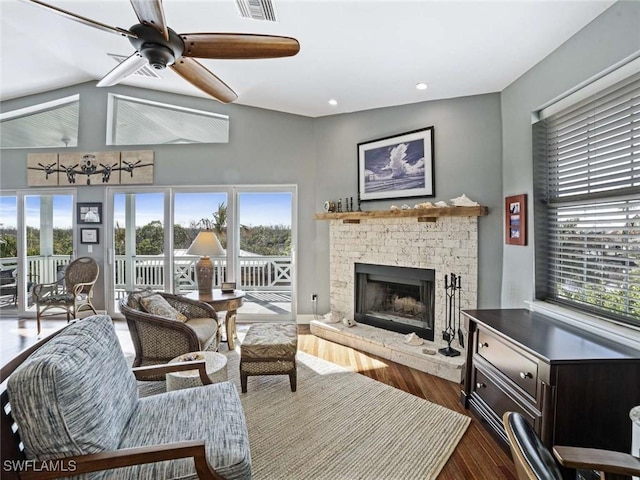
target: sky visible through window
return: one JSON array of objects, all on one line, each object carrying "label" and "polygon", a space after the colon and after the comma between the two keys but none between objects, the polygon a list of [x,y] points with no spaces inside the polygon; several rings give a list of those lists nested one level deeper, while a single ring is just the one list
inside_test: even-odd
[{"label": "sky visible through window", "polygon": [[[239,223],[246,226],[273,225],[291,226],[291,192],[242,192],[239,196],[240,209]],[[219,192],[215,193],[175,193],[174,222],[187,228],[192,221],[197,222],[203,218],[213,219],[213,212],[217,211],[219,203],[227,203],[227,193]],[[136,194],[136,226],[142,226],[154,220],[163,221],[163,194],[159,193]],[[71,195],[53,195],[53,228],[71,228],[74,214]],[[3,228],[17,228],[17,205],[15,196],[0,196],[0,222]],[[27,196],[25,212],[27,226],[40,227],[40,196]],[[121,226],[125,224],[125,194],[116,194],[114,200],[114,218]]]}]

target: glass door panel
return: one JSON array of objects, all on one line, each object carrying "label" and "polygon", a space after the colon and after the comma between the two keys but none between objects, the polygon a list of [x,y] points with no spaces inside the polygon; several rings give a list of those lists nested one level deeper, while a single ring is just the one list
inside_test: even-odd
[{"label": "glass door panel", "polygon": [[113,269],[114,297],[115,305],[126,293],[138,288],[149,287],[158,291],[169,290],[165,286],[165,212],[164,203],[165,195],[162,191],[148,193],[113,193],[113,248],[114,256]]},{"label": "glass door panel", "polygon": [[45,194],[41,195],[24,195],[24,230],[26,249],[26,256],[27,288],[33,283],[52,283],[64,277],[64,270],[73,258],[74,250],[73,225],[73,218],[74,196],[70,194],[63,194],[51,195]]},{"label": "glass door panel", "polygon": [[[173,241],[174,264],[174,293],[182,293],[197,290],[197,284],[195,276],[195,265],[199,257],[185,254],[187,250],[200,231],[208,228],[214,231],[224,249],[227,250],[227,194],[223,192],[177,192],[174,196]],[[214,273],[213,282],[214,288],[220,288],[221,282],[225,281],[227,261],[226,257],[215,258],[211,258],[214,265]]]},{"label": "glass door panel", "polygon": [[245,302],[239,313],[245,315],[261,317],[291,317],[292,307],[293,267],[293,212],[293,193],[286,191],[240,191],[237,195],[238,227],[239,249],[237,257],[237,271],[236,280],[240,288],[246,292]]},{"label": "glass door panel", "polygon": [[18,229],[17,196],[13,195],[8,195],[4,196],[0,196],[0,315],[9,314],[15,315],[17,312],[18,290],[17,272],[18,268]]}]

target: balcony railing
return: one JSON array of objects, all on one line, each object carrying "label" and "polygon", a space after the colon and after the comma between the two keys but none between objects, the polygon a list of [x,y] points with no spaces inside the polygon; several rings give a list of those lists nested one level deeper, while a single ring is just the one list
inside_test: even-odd
[{"label": "balcony railing", "polygon": [[[291,290],[291,257],[273,256],[240,257],[240,274],[237,282],[238,288],[246,290]],[[132,260],[134,264],[130,267],[131,261],[124,256],[116,256],[115,273],[115,283],[116,291],[127,291],[133,281],[136,287],[147,286],[156,289],[164,289],[164,258],[157,256],[144,256],[136,255]],[[200,258],[193,256],[175,256],[173,266],[174,291],[179,292],[189,291],[197,289],[195,265]],[[214,274],[213,281],[215,285],[219,285],[226,277],[226,260],[211,259],[214,264]],[[135,269],[131,280],[128,268]]]},{"label": "balcony railing", "polygon": [[[39,283],[52,283],[59,279],[59,274],[72,260],[69,255],[52,255],[48,256],[27,256],[27,277],[30,282]],[[0,269],[16,268],[17,264],[17,257],[4,257],[0,259]]]},{"label": "balcony railing", "polygon": [[[277,256],[252,256],[240,258],[240,270],[237,282],[238,288],[245,290],[291,291],[291,257]],[[162,256],[137,256],[131,258],[124,256],[116,256],[114,270],[116,299],[122,298],[127,290],[146,286],[159,290],[164,290],[164,275],[165,261]],[[47,283],[56,281],[65,267],[72,259],[66,255],[54,255],[50,256],[27,256],[27,272],[29,280],[36,283]],[[195,266],[199,258],[195,256],[175,255],[173,266],[174,292],[185,292],[197,289]],[[226,277],[226,260],[213,260],[214,266],[214,284],[219,286]],[[0,269],[15,268],[17,264],[17,258],[13,257],[0,258]]]}]

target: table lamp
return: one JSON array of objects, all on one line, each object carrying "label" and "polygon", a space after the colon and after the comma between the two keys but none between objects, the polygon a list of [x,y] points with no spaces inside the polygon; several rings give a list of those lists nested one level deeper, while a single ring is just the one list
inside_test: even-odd
[{"label": "table lamp", "polygon": [[204,231],[199,232],[197,236],[185,254],[192,255],[200,255],[201,257],[195,266],[199,295],[211,295],[213,286],[213,279],[214,265],[210,258],[212,256],[224,256],[226,254],[214,232],[208,229]]}]

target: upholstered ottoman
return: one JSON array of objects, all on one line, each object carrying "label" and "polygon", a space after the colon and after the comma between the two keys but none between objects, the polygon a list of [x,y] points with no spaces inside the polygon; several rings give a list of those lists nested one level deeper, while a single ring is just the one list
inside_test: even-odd
[{"label": "upholstered ottoman", "polygon": [[289,375],[291,391],[296,392],[297,376],[296,360],[297,344],[297,324],[257,323],[250,327],[241,345],[240,373],[242,393],[247,393],[247,376],[266,375]]}]

